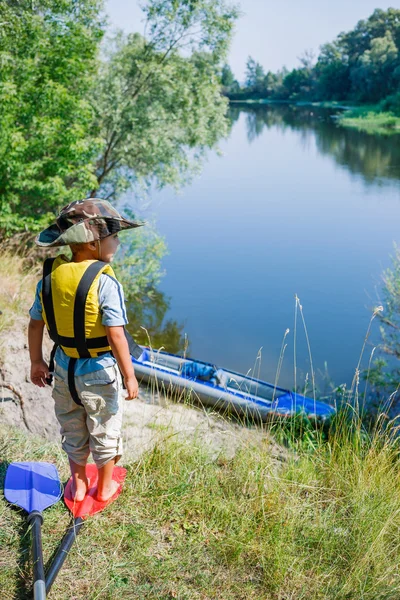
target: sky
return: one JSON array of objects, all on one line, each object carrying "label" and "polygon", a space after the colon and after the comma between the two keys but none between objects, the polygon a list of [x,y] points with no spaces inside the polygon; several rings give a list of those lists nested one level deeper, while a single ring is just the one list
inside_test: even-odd
[{"label": "sky", "polygon": [[[247,57],[251,56],[263,65],[265,70],[276,71],[284,66],[291,69],[299,65],[298,57],[306,50],[313,50],[317,56],[319,47],[326,42],[332,41],[340,32],[352,29],[360,19],[365,19],[377,8],[386,9],[393,7],[399,8],[400,0],[393,0],[386,2],[379,0],[243,0],[234,3],[239,4],[242,15],[236,25],[236,32],[232,43],[228,61],[237,79],[243,82]],[[106,0],[106,11],[109,16],[111,26],[122,29],[127,32],[138,31],[143,33],[143,15],[138,0]]]}]

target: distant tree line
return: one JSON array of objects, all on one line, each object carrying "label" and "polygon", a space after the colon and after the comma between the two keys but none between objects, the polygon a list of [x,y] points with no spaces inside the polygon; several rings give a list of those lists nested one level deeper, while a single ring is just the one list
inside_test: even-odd
[{"label": "distant tree line", "polygon": [[381,109],[392,111],[400,115],[400,10],[391,8],[386,11],[377,8],[367,20],[360,20],[352,31],[339,34],[335,40],[322,46],[318,58],[307,50],[300,59],[300,66],[290,71],[284,68],[277,72],[266,71],[260,63],[250,57],[247,62],[245,83],[240,86],[228,64],[223,67],[221,75],[223,93],[231,99],[265,99],[287,101],[350,101],[362,103],[381,103]]}]

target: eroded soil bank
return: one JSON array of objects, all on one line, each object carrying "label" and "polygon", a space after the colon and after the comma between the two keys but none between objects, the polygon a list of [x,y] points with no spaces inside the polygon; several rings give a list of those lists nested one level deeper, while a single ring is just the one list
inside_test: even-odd
[{"label": "eroded soil bank", "polygon": [[[259,445],[267,443],[270,447],[272,455],[281,461],[286,453],[260,428],[248,428],[226,420],[217,414],[197,408],[174,402],[159,391],[140,387],[139,399],[125,403],[125,411],[123,432],[125,448],[123,462],[135,460],[144,452],[150,449],[164,437],[176,436],[184,440],[197,439],[204,442],[214,456],[221,454],[233,456],[237,448],[244,444]],[[5,424],[14,425],[28,433],[38,435],[48,440],[56,442],[60,440],[59,427],[55,417],[50,387],[39,388],[30,383],[29,372],[30,367],[26,334],[22,322],[18,328],[3,334],[2,346],[3,350],[0,362],[0,421]],[[50,352],[51,342],[46,340],[46,353]]]}]

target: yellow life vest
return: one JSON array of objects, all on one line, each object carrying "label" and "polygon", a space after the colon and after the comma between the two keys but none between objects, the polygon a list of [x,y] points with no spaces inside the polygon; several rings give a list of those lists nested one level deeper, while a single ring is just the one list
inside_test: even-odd
[{"label": "yellow life vest", "polygon": [[101,315],[98,297],[98,287],[101,274],[107,274],[116,277],[112,268],[108,263],[94,260],[87,260],[79,262],[70,262],[65,256],[61,255],[54,259],[45,260],[43,282],[41,296],[44,320],[52,340],[63,349],[66,355],[72,358],[85,358],[96,357],[100,354],[111,350],[106,335],[106,330],[101,321]]}]

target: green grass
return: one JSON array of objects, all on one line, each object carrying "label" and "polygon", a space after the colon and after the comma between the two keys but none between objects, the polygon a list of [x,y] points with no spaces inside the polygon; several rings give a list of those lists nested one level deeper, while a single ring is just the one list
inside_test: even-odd
[{"label": "green grass", "polygon": [[378,105],[357,105],[347,101],[324,101],[320,102],[306,101],[280,101],[264,99],[249,99],[245,100],[230,100],[230,103],[263,104],[292,104],[298,106],[313,106],[322,108],[343,109],[337,116],[337,123],[341,126],[355,129],[373,134],[390,135],[400,133],[400,117],[395,115],[391,112],[382,111]]},{"label": "green grass", "polygon": [[[397,431],[377,429],[371,434],[365,433],[358,421],[340,416],[328,432],[314,429],[310,422],[296,418],[283,425],[273,423],[266,428],[265,445],[244,445],[232,459],[220,454],[216,460],[212,449],[199,439],[193,443],[178,441],[161,425],[150,425],[164,440],[135,463],[128,465],[128,474],[123,493],[113,505],[86,522],[49,596],[59,600],[145,600],[178,598],[183,600],[232,599],[283,600],[397,600],[400,596],[400,476]],[[4,600],[31,598],[32,567],[29,533],[24,512],[11,507],[0,496],[0,587]],[[20,460],[55,461],[64,482],[69,476],[67,460],[59,446],[0,425],[0,490],[8,463]],[[11,254],[1,265],[0,309],[7,315],[3,329],[26,314],[38,275],[35,271],[26,272],[24,260]],[[70,521],[70,514],[60,501],[45,511],[43,530],[44,557],[47,564],[57,548]],[[289,448],[283,461],[273,460],[270,448],[271,435]]]},{"label": "green grass", "polygon": [[372,106],[361,106],[350,109],[339,115],[338,119],[338,123],[342,126],[354,128],[360,131],[364,131],[368,133],[389,135],[393,134],[400,133],[400,118],[389,112],[383,112],[379,110],[378,106],[370,105]]},{"label": "green grass", "polygon": [[[272,599],[392,600],[400,598],[400,478],[396,437],[380,432],[367,437],[357,425],[349,427],[342,418],[331,432],[328,442],[316,433],[312,445],[298,443],[286,462],[277,463],[271,458],[267,436],[264,448],[243,447],[232,460],[221,456],[213,461],[207,448],[170,439],[161,443],[137,462],[128,466],[128,475],[123,493],[114,505],[87,521],[52,589],[51,596],[57,599],[222,599]],[[28,598],[32,567],[29,555],[29,540],[24,513],[12,508],[2,499],[0,503],[0,584],[3,598]],[[19,460],[47,460],[56,462],[63,481],[68,477],[67,462],[59,447],[5,428],[0,429],[0,444],[3,460],[1,471],[3,477],[8,462]],[[61,502],[46,510],[43,530],[44,556],[46,562],[57,546],[69,521],[68,511]]]}]

